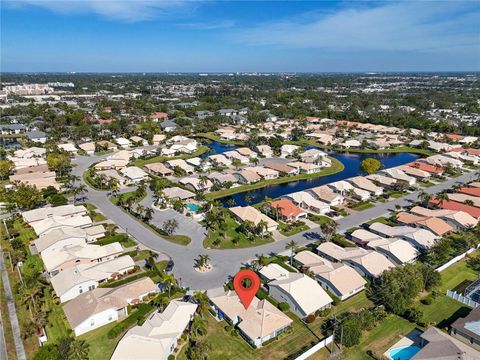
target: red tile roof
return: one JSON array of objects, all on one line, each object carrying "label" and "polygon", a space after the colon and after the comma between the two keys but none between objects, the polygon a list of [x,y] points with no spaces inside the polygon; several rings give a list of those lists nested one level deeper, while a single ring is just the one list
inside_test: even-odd
[{"label": "red tile roof", "polygon": [[102,124],[109,124],[113,122],[113,119],[100,119],[96,121],[99,123]]},{"label": "red tile roof", "polygon": [[480,208],[479,208],[454,201],[445,201],[440,204],[440,203],[437,199],[433,198],[430,202],[431,204],[438,205],[440,208],[450,210],[459,211],[463,211],[469,214],[473,217],[477,219],[480,218]]},{"label": "red tile roof", "polygon": [[168,118],[168,114],[164,112],[157,112],[155,113],[150,115],[150,118],[155,119],[166,119]]},{"label": "red tile roof", "polygon": [[457,191],[462,193],[474,196],[480,197],[480,188],[476,187],[463,187],[457,190]]},{"label": "red tile roof", "polygon": [[301,214],[305,213],[305,212],[293,203],[291,201],[284,199],[274,201],[270,202],[270,206],[273,208],[279,208],[281,214],[285,217],[291,219],[289,218],[294,218]]},{"label": "red tile roof", "polygon": [[435,174],[442,174],[443,172],[443,170],[433,165],[428,164],[423,162],[416,161],[408,164],[411,168],[412,167]]},{"label": "red tile roof", "polygon": [[451,134],[447,135],[447,138],[451,140],[461,140],[465,137],[464,136],[455,134]]}]

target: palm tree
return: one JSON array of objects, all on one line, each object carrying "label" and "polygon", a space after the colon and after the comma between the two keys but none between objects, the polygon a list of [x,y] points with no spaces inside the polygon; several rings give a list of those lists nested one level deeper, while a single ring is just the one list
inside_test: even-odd
[{"label": "palm tree", "polygon": [[424,204],[426,204],[427,208],[428,208],[430,200],[432,199],[432,195],[424,191],[423,191],[418,194],[418,199]]},{"label": "palm tree", "polygon": [[196,291],[193,296],[194,301],[198,304],[198,309],[197,309],[201,317],[203,318],[210,306],[209,305],[209,299],[206,293],[207,292]]},{"label": "palm tree", "polygon": [[336,233],[338,225],[335,221],[331,220],[329,220],[319,225],[326,242],[329,242],[333,235]]},{"label": "palm tree", "polygon": [[464,204],[470,206],[474,206],[474,201],[470,199],[468,199],[464,201]]},{"label": "palm tree", "polygon": [[443,191],[438,194],[437,195],[436,197],[439,202],[440,206],[441,206],[445,203],[443,202],[449,201],[449,197],[447,191]]},{"label": "palm tree", "polygon": [[207,332],[207,328],[205,320],[199,316],[196,316],[193,320],[192,324],[191,325],[191,330],[192,334],[196,337],[205,335]]},{"label": "palm tree", "polygon": [[265,233],[268,229],[268,224],[265,220],[261,220],[257,225],[256,230],[257,228],[258,235],[261,235]]},{"label": "palm tree", "polygon": [[136,207],[136,212],[141,218],[143,215],[144,210],[145,212],[145,207],[140,204],[139,203]]},{"label": "palm tree", "polygon": [[164,273],[163,275],[162,282],[164,285],[168,287],[168,295],[170,298],[171,294],[171,287],[174,285],[176,285],[176,280],[174,276],[173,275]]},{"label": "palm tree", "polygon": [[173,234],[178,227],[178,221],[175,219],[168,219],[170,220],[166,220],[163,224],[163,229],[169,236]]},{"label": "palm tree", "polygon": [[70,344],[68,354],[68,359],[71,360],[84,360],[89,358],[89,344],[84,341],[86,340],[80,340],[74,339]]},{"label": "palm tree", "polygon": [[291,240],[291,241],[287,243],[285,248],[288,250],[289,249],[291,250],[290,261],[290,265],[292,265],[293,260],[293,256],[294,252],[297,247],[297,243],[293,240]]},{"label": "palm tree", "polygon": [[267,265],[268,263],[268,259],[265,255],[261,254],[256,254],[256,259],[252,261],[252,267],[257,271],[261,269],[262,267]]},{"label": "palm tree", "polygon": [[147,223],[148,223],[152,220],[154,211],[152,208],[146,208],[144,212],[144,218]]}]

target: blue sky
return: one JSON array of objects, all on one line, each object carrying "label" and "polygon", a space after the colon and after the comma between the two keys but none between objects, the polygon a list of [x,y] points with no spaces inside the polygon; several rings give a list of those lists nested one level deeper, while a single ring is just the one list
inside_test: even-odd
[{"label": "blue sky", "polygon": [[360,1],[222,1],[166,0],[91,0],[73,1],[51,0],[1,0],[1,71],[153,72],[280,71],[315,72],[396,71],[480,71],[480,6],[478,1],[394,1],[382,2]]}]

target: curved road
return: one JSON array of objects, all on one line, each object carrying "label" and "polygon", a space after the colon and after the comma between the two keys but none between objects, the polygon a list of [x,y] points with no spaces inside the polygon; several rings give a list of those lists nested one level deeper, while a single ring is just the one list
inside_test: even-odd
[{"label": "curved road", "polygon": [[[202,245],[204,234],[199,226],[197,236],[192,237],[192,241],[187,247],[167,241],[116,206],[112,204],[107,196],[107,192],[92,189],[86,184],[88,188],[87,198],[89,202],[93,204],[118,225],[129,232],[138,242],[155,251],[169,255],[173,260],[175,264],[173,271],[176,278],[180,281],[180,285],[191,289],[206,290],[222,286],[227,280],[238,272],[241,265],[255,258],[257,254],[272,254],[284,251],[287,242],[295,240],[299,246],[305,245],[319,238],[321,234],[319,228],[312,229],[278,241],[260,246],[250,248],[225,250],[205,249]],[[344,218],[338,221],[338,231],[341,232],[370,220],[387,214],[395,209],[395,205],[405,206],[417,200],[418,191],[385,203],[379,203],[374,207]],[[450,188],[457,182],[465,183],[474,180],[477,175],[471,172],[422,190],[432,194]],[[74,162],[75,166],[71,172],[83,179],[82,174],[90,165],[103,159],[105,156],[77,156]],[[200,254],[209,254],[214,269],[208,273],[198,273],[194,268],[194,259]]]}]

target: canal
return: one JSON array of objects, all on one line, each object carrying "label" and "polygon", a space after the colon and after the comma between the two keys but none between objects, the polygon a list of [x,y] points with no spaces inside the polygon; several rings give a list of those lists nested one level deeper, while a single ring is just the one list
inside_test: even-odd
[{"label": "canal", "polygon": [[[233,199],[236,205],[244,206],[260,202],[266,197],[273,198],[281,197],[283,195],[308,189],[360,175],[365,175],[360,169],[360,163],[366,158],[377,158],[382,164],[384,169],[399,166],[417,160],[420,155],[409,153],[384,153],[380,154],[374,153],[352,153],[329,151],[325,151],[331,156],[342,162],[345,167],[341,172],[335,174],[281,184],[270,185],[265,187],[236,194],[219,199],[222,204],[227,207],[232,206],[227,203],[228,199]],[[228,145],[217,142],[212,142],[207,144],[213,151],[203,154],[204,157],[215,153],[219,154],[229,150],[233,150],[239,146]],[[308,149],[313,148],[313,145],[305,148]]]}]

